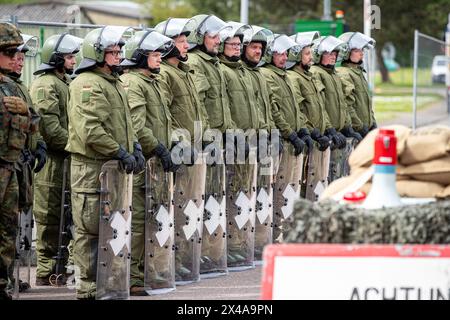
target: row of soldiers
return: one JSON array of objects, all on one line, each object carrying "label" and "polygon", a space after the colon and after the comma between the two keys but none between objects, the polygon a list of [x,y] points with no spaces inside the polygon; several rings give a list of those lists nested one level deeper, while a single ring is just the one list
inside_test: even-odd
[{"label": "row of soldiers", "polygon": [[[276,34],[265,28],[224,21],[213,15],[197,15],[190,19],[171,18],[151,28],[133,33],[131,28],[108,26],[90,31],[83,40],[70,34],[55,35],[46,40],[41,51],[41,62],[29,93],[22,85],[18,92],[24,52],[31,51],[32,37],[21,35],[13,25],[1,24],[0,55],[2,87],[15,88],[9,92],[3,90],[0,167],[1,173],[1,292],[7,298],[6,288],[14,254],[15,228],[20,199],[17,176],[27,168],[30,177],[25,183],[30,194],[31,171],[34,167],[33,194],[26,195],[27,203],[20,203],[20,210],[32,206],[37,228],[37,260],[36,285],[51,285],[51,275],[60,273],[60,265],[74,265],[78,299],[116,298],[170,291],[178,284],[190,283],[209,276],[226,275],[228,271],[252,268],[255,260],[261,260],[264,245],[282,240],[284,222],[291,217],[293,201],[300,196],[315,200],[327,183],[345,173],[346,158],[354,145],[376,126],[370,95],[362,66],[364,51],[376,42],[358,32],[345,33],[339,39],[332,36],[321,37],[318,32],[298,33],[292,36]],[[73,220],[73,241],[69,242],[63,223],[63,206],[69,197]],[[238,130],[257,132],[257,144],[239,138]],[[262,158],[261,137],[267,138],[271,157]],[[83,58],[74,72],[77,52]],[[62,284],[67,280],[63,277],[52,283]],[[335,69],[337,60],[342,60],[342,67]],[[234,161],[244,154],[244,162]],[[131,263],[131,277],[126,265]]]}]

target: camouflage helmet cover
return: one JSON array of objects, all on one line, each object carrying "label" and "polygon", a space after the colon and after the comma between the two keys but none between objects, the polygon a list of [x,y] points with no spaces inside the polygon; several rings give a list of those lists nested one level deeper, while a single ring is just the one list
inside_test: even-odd
[{"label": "camouflage helmet cover", "polygon": [[23,44],[23,39],[22,39],[20,31],[12,24],[8,23],[0,23],[0,49],[2,48],[15,46],[19,46]]}]

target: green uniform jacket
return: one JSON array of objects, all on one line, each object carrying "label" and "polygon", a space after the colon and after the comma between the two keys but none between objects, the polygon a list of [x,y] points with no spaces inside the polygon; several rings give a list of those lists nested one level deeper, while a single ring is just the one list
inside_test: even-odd
[{"label": "green uniform jacket", "polygon": [[[70,85],[70,93],[71,97],[69,107],[69,137],[66,150],[76,155],[81,155],[83,159],[104,161],[111,160],[117,153],[121,144],[129,153],[133,152],[133,144],[137,139],[133,129],[130,112],[125,91],[118,76],[104,73],[97,68],[91,71],[87,71],[80,74]],[[83,190],[75,192],[85,192]]]},{"label": "green uniform jacket", "polygon": [[60,155],[67,143],[68,133],[67,105],[69,98],[69,90],[68,86],[71,80],[67,75],[61,76],[57,75],[54,71],[49,71],[44,73],[34,80],[31,86],[30,93],[35,109],[41,117],[39,128],[42,136],[47,145],[49,154],[54,153]]},{"label": "green uniform jacket", "polygon": [[228,129],[236,128],[236,125],[232,119],[224,76],[220,66],[219,58],[210,56],[199,49],[194,49],[189,55],[188,63],[195,71],[195,76],[194,80],[197,91],[199,94],[200,100],[203,104],[208,115],[209,120],[209,124],[212,129],[218,129],[223,132]]},{"label": "green uniform jacket", "polygon": [[239,62],[230,62],[223,56],[220,57],[221,62],[220,66],[223,72],[225,78],[231,114],[233,120],[238,128],[243,130],[252,129],[264,129],[268,130],[268,127],[263,120],[263,116],[256,103],[255,91],[252,85],[252,77],[247,69]]},{"label": "green uniform jacket", "polygon": [[194,82],[194,71],[186,64],[181,61],[177,67],[172,65],[163,60],[160,70],[161,79],[164,83],[163,88],[163,94],[165,101],[169,108],[172,118],[172,128],[176,129],[180,128],[188,130],[191,137],[191,142],[194,142],[194,128],[195,122],[201,123],[202,129],[201,135],[209,127],[207,114],[202,105],[197,94]]},{"label": "green uniform jacket", "polygon": [[313,74],[303,69],[300,65],[296,65],[292,70],[287,71],[287,74],[292,84],[293,90],[301,111],[307,116],[313,127],[319,129],[322,134],[323,134],[325,130],[332,127],[322,98],[320,90],[324,90],[323,84],[317,87],[318,81],[313,81]]},{"label": "green uniform jacket", "polygon": [[266,80],[259,67],[253,68],[243,62],[242,64],[246,70],[248,70],[251,78],[252,84],[257,105],[263,117],[263,120],[268,127],[268,130],[276,129],[276,128],[272,113],[273,113],[274,104],[272,104],[270,99],[269,90]]},{"label": "green uniform jacket", "polygon": [[128,102],[130,109],[133,126],[143,150],[144,156],[148,159],[156,146],[160,142],[167,147],[170,147],[172,124],[170,112],[162,96],[162,83],[159,76],[152,74],[148,76],[144,73],[134,70],[121,76],[124,88],[127,94]]},{"label": "green uniform jacket", "polygon": [[278,68],[270,64],[268,64],[261,69],[271,90],[272,97],[271,100],[276,105],[275,109],[277,112],[273,115],[276,126],[280,129],[282,137],[287,138],[292,132],[296,132],[303,128],[310,126],[306,117],[300,110],[298,106],[289,80],[287,77],[286,71]]},{"label": "green uniform jacket", "polygon": [[17,85],[22,98],[26,101],[31,114],[32,125],[36,127],[37,129],[32,131],[29,136],[27,140],[27,147],[32,151],[36,151],[37,142],[40,141],[44,142],[44,140],[38,129],[39,128],[40,117],[34,108],[32,100],[27,87],[23,83],[21,79],[17,77],[10,76],[11,79],[15,81]]},{"label": "green uniform jacket", "polygon": [[357,123],[359,120],[354,110],[347,105],[344,92],[343,84],[340,78],[334,68],[332,69],[326,68],[320,65],[311,66],[311,72],[317,77],[313,79],[322,84],[325,88],[322,95],[329,118],[332,125],[336,130],[341,130],[345,127],[350,127],[353,123]]},{"label": "green uniform jacket", "polygon": [[367,81],[363,74],[364,70],[360,65],[349,63],[343,63],[342,67],[338,68],[338,75],[341,76],[344,86],[344,92],[345,90],[347,104],[353,108],[362,123],[353,124],[353,127],[357,130],[362,130],[362,125],[366,125],[369,128],[373,126],[376,122],[372,106],[372,98],[369,90]]}]

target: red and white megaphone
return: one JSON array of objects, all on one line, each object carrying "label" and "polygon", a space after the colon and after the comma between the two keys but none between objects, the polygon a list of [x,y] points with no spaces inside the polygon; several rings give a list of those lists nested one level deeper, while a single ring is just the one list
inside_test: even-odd
[{"label": "red and white megaphone", "polygon": [[373,161],[374,173],[372,179],[372,187],[366,199],[362,204],[362,207],[368,209],[376,209],[384,207],[393,207],[403,205],[396,188],[396,175],[397,153],[396,144],[397,146],[397,140],[394,130],[380,129],[375,141],[375,152]]}]

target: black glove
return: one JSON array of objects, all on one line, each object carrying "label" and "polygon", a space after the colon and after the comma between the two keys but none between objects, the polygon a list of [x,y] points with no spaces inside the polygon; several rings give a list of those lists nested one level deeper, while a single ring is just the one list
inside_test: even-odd
[{"label": "black glove", "polygon": [[297,133],[296,132],[292,132],[288,137],[288,139],[293,146],[294,146],[295,152],[295,156],[297,156],[301,154],[302,153],[305,146],[305,143],[299,138]]},{"label": "black glove", "polygon": [[349,126],[350,127],[344,127],[341,131],[342,134],[346,137],[352,138],[356,139],[358,143],[363,139],[361,135],[353,130],[353,128]]},{"label": "black glove", "polygon": [[371,131],[377,128],[377,124],[375,122],[369,129],[369,131]]},{"label": "black glove", "polygon": [[313,147],[314,149],[314,144],[313,140],[310,135],[309,131],[305,128],[301,128],[298,132],[298,135],[300,139],[304,141],[308,149],[308,152],[312,151]]},{"label": "black glove", "polygon": [[161,163],[165,172],[170,172],[168,171],[176,172],[180,166],[180,164],[175,164],[172,162],[171,155],[168,149],[161,143],[159,143],[154,150],[155,155],[161,160]]},{"label": "black glove", "polygon": [[40,171],[44,166],[46,162],[47,158],[47,147],[44,141],[38,141],[37,144],[36,151],[35,149],[34,155],[37,160],[37,163],[35,167],[34,168],[34,172],[36,173]]},{"label": "black glove", "polygon": [[138,142],[134,142],[134,149],[133,156],[134,156],[136,161],[136,165],[133,172],[136,174],[144,170],[145,168],[145,163],[146,161],[144,156],[142,152],[142,148],[140,144]]},{"label": "black glove", "polygon": [[362,129],[358,131],[359,133],[363,138],[368,134],[369,130],[368,126],[367,125],[363,125]]},{"label": "black glove", "polygon": [[119,149],[114,159],[119,160],[120,167],[128,174],[132,173],[136,166],[136,160],[134,156],[126,151],[123,146],[120,145]]},{"label": "black glove", "polygon": [[335,128],[330,128],[325,131],[325,135],[327,136],[331,143],[330,146],[331,146],[331,150],[335,150],[336,148],[343,149],[346,145],[346,139],[341,133],[336,131]]},{"label": "black glove", "polygon": [[320,129],[315,128],[311,133],[311,136],[313,140],[317,141],[317,142],[319,145],[319,151],[323,152],[324,151],[330,146],[330,139],[326,136],[321,134],[319,130]]}]

